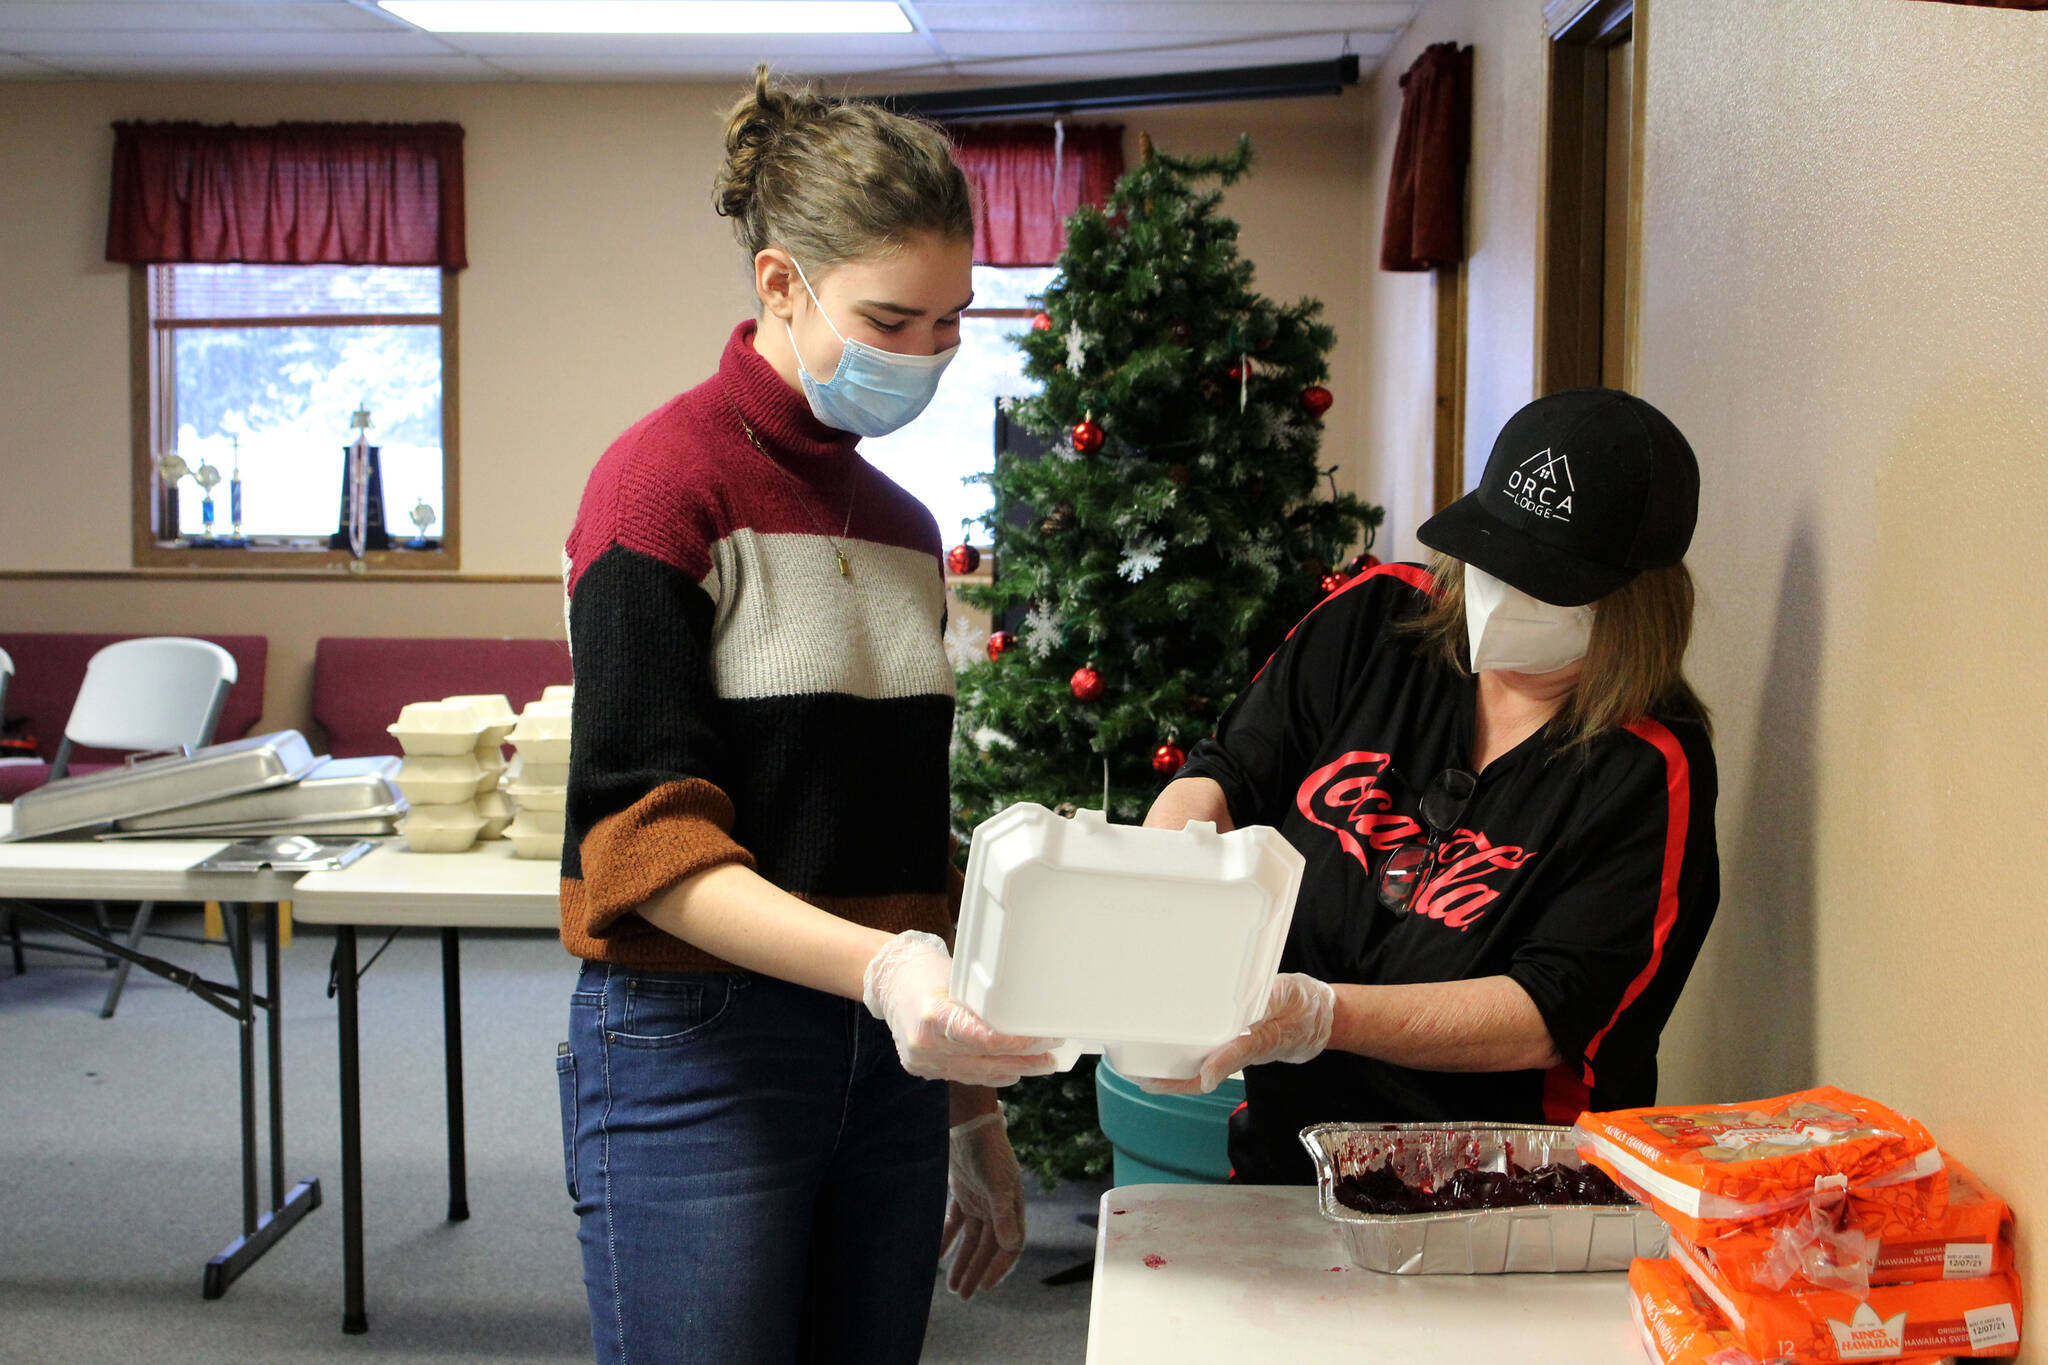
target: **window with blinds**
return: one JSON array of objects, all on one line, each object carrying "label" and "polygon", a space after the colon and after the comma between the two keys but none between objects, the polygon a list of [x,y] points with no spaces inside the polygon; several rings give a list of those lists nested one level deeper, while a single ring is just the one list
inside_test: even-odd
[{"label": "window with blinds", "polygon": [[237,551],[319,551],[341,530],[345,450],[354,440],[353,414],[368,410],[368,443],[377,448],[381,479],[371,491],[394,551],[425,551],[439,559],[449,547],[451,487],[443,383],[444,357],[452,348],[452,278],[437,267],[173,264],[145,267],[151,404],[151,534],[158,549],[205,552],[175,562],[228,563]]}]

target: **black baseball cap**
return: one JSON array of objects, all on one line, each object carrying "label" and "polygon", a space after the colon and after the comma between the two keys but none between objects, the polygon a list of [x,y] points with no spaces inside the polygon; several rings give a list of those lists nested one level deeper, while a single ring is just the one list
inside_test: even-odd
[{"label": "black baseball cap", "polygon": [[1561,391],[1528,403],[1503,425],[1477,487],[1421,525],[1416,534],[1423,545],[1465,562],[1542,601],[1561,606],[1586,605],[1626,584],[1645,569],[1677,564],[1687,551],[1696,522],[1699,478],[1695,455],[1678,429],[1650,403],[1620,390],[1589,387]]}]

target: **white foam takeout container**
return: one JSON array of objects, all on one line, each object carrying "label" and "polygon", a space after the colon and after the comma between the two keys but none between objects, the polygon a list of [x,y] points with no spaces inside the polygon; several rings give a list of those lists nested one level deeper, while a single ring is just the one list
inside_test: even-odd
[{"label": "white foam takeout container", "polygon": [[483,823],[478,836],[481,840],[493,840],[502,838],[505,829],[514,817],[515,811],[509,798],[501,792],[493,790],[476,798],[475,807]]},{"label": "white foam takeout container", "polygon": [[565,762],[542,762],[530,760],[523,754],[514,754],[501,780],[501,786],[524,786],[538,788],[566,788],[569,777],[569,764]]},{"label": "white foam takeout container", "polygon": [[463,802],[496,786],[498,771],[487,769],[471,752],[457,755],[406,756],[393,780],[408,800],[415,804],[442,805]]},{"label": "white foam takeout container", "polygon": [[562,685],[549,685],[544,687],[540,700],[544,702],[560,702],[566,704],[573,700],[574,685],[564,684]]},{"label": "white foam takeout container", "polygon": [[479,814],[474,799],[455,803],[439,804],[414,804],[405,817],[398,822],[398,831],[412,851],[432,853],[449,853],[465,851],[474,844],[485,821]]},{"label": "white foam takeout container", "polygon": [[537,703],[528,705],[508,737],[520,756],[537,763],[566,763],[569,758],[571,738],[571,712],[566,704]]},{"label": "white foam takeout container", "polygon": [[559,859],[562,854],[564,836],[559,828],[552,831],[536,827],[532,822],[532,812],[521,811],[505,829],[503,836],[513,844],[514,855],[521,858],[542,859]]},{"label": "white foam takeout container", "polygon": [[1278,965],[1302,874],[1303,858],[1275,828],[1256,826],[1221,834],[1206,821],[1175,832],[1109,824],[1101,811],[1083,810],[1068,820],[1035,803],[1018,803],[977,826],[972,839],[951,981],[951,993],[1000,1031],[1067,1040],[1054,1057],[1064,1070],[1083,1052],[1101,1052],[1125,1076],[1192,1078],[1204,1056],[1261,1017]]},{"label": "white foam takeout container", "polygon": [[502,743],[516,723],[517,718],[508,698],[502,694],[465,694],[443,698],[444,704],[467,706],[481,727],[477,746],[480,751],[487,747],[494,748]]},{"label": "white foam takeout container", "polygon": [[479,746],[488,727],[468,703],[437,701],[408,704],[401,709],[398,719],[386,728],[400,743],[407,756],[443,756],[472,755]]}]

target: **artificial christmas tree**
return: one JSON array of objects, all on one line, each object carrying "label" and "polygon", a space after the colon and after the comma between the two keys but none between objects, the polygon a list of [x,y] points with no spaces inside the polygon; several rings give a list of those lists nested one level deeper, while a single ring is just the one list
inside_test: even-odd
[{"label": "artificial christmas tree", "polygon": [[[1022,621],[983,662],[962,649],[953,791],[960,834],[1018,800],[1054,808],[1103,805],[1115,821],[1138,821],[1174,766],[1161,761],[1203,737],[1355,545],[1368,548],[1383,513],[1349,495],[1324,492],[1318,452],[1333,336],[1312,299],[1280,306],[1252,291],[1253,266],[1237,255],[1236,224],[1218,214],[1222,191],[1250,167],[1248,140],[1227,156],[1182,159],[1155,153],[1141,136],[1141,163],[1119,181],[1106,206],[1074,213],[1041,319],[1017,339],[1040,393],[1014,403],[1011,420],[1055,444],[1042,459],[999,456],[992,472],[995,581],[958,589],[967,603]],[[1027,1080],[1005,1092],[1018,1155],[1047,1181],[1106,1172],[1110,1150],[1094,1123],[1094,1089],[1086,1058],[1073,1074]]]}]

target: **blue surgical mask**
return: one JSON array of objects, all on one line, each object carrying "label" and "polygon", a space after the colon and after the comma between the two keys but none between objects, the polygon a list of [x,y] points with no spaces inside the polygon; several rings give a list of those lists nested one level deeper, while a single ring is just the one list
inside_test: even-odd
[{"label": "blue surgical mask", "polygon": [[825,425],[871,438],[897,431],[920,415],[933,398],[942,373],[958,352],[958,345],[930,356],[891,353],[845,337],[826,315],[799,264],[798,273],[818,310],[843,345],[841,360],[831,378],[821,382],[811,374],[796,346],[793,330],[785,320],[793,352],[797,352],[801,385],[813,413]]}]

